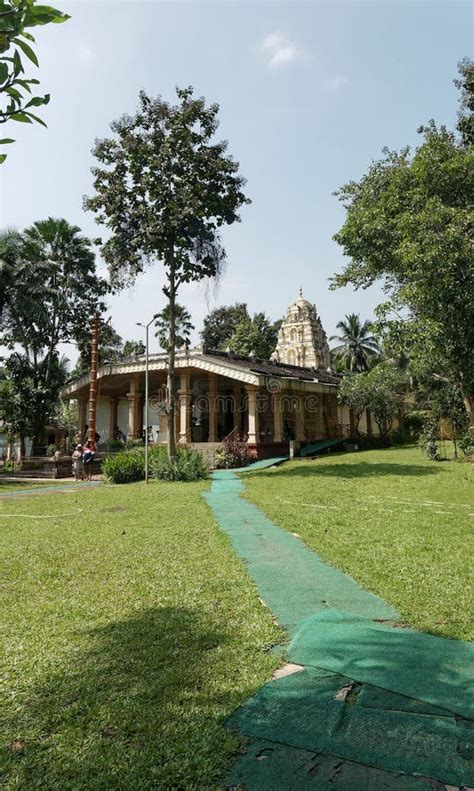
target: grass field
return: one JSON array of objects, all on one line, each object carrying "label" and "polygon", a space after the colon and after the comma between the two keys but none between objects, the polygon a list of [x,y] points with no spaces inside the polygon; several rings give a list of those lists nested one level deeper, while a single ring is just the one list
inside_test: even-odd
[{"label": "grass field", "polygon": [[262,508],[278,525],[296,533],[323,558],[351,575],[367,589],[379,595],[398,609],[404,622],[424,631],[453,638],[472,639],[474,635],[473,623],[472,574],[474,507],[472,465],[467,463],[431,462],[425,459],[418,448],[395,448],[385,450],[331,455],[317,460],[297,461],[275,469],[244,476],[247,498]]},{"label": "grass field", "polygon": [[236,744],[224,727],[224,719],[270,676],[279,659],[268,651],[282,637],[260,602],[243,566],[216,525],[200,495],[205,484],[152,484],[148,487],[138,484],[0,501],[0,558],[3,600],[5,686],[2,695],[4,789],[37,788],[97,791],[101,789],[214,788]]}]

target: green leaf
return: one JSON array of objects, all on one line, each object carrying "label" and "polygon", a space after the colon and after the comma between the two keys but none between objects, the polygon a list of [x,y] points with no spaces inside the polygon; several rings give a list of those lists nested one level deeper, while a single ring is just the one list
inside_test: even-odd
[{"label": "green leaf", "polygon": [[29,114],[21,112],[18,112],[11,115],[9,119],[25,123],[32,123],[32,120],[28,116],[32,114]]},{"label": "green leaf", "polygon": [[3,138],[5,139],[0,139],[0,145],[10,144],[15,142],[15,140],[10,138]]},{"label": "green leaf", "polygon": [[35,97],[28,102],[24,107],[25,111],[28,107],[37,107],[48,104],[50,99],[50,96],[51,95],[47,94],[43,97]]},{"label": "green leaf", "polygon": [[19,74],[24,71],[22,64],[20,55],[18,51],[19,50],[15,50],[13,57],[14,71],[15,77]]},{"label": "green leaf", "polygon": [[32,113],[28,111],[25,115],[34,120],[38,123],[46,128],[47,128],[47,124],[39,117]]},{"label": "green leaf", "polygon": [[26,42],[19,38],[13,39],[14,43],[18,46],[29,59],[32,62],[38,67],[39,65],[37,57],[33,50]]},{"label": "green leaf", "polygon": [[6,160],[7,156],[6,154],[0,154],[0,164],[4,164],[2,163]]},{"label": "green leaf", "polygon": [[6,63],[0,62],[0,83],[1,83],[5,82],[8,78],[8,74],[9,72],[8,67]]}]

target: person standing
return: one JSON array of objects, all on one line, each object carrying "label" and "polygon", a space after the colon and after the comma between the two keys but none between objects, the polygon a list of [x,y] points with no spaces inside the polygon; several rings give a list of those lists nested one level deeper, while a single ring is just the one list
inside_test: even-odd
[{"label": "person standing", "polygon": [[75,449],[72,455],[72,459],[73,473],[76,481],[83,480],[84,476],[83,457],[83,446],[80,444],[78,444]]},{"label": "person standing", "polygon": [[95,456],[95,452],[93,444],[89,439],[86,444],[82,459],[84,465],[85,475],[87,481],[92,481],[93,471],[93,467]]}]

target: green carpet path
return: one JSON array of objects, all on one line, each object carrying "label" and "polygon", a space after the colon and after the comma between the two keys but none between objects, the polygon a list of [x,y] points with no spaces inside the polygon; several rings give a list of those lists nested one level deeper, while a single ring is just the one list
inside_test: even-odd
[{"label": "green carpet path", "polygon": [[[213,473],[212,487],[204,495],[239,556],[243,558],[261,596],[291,639],[286,651],[288,661],[302,666],[300,671],[269,682],[232,716],[229,725],[249,741],[245,751],[238,755],[226,783],[231,786],[243,786],[249,791],[283,789],[397,789],[444,789],[446,784],[460,787],[474,785],[474,754],[472,696],[474,647],[470,644],[436,637],[395,626],[400,616],[392,607],[360,586],[352,578],[324,562],[296,536],[274,525],[260,509],[242,498],[243,482],[232,470]],[[252,469],[268,467],[282,458],[253,464]]]}]

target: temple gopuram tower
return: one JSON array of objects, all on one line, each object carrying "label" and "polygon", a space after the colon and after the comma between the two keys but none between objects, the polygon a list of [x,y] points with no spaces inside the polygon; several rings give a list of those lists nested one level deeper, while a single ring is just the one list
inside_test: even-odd
[{"label": "temple gopuram tower", "polygon": [[327,369],[330,365],[330,354],[326,334],[323,328],[315,306],[303,297],[302,289],[300,288],[298,297],[288,308],[279,331],[275,355],[280,363],[310,368],[322,368]]}]

